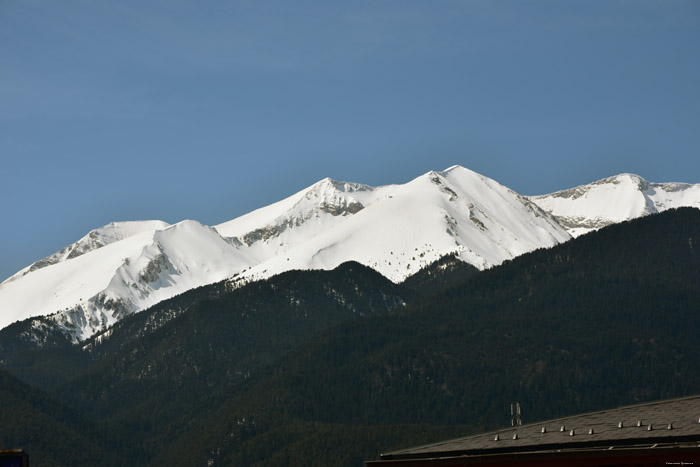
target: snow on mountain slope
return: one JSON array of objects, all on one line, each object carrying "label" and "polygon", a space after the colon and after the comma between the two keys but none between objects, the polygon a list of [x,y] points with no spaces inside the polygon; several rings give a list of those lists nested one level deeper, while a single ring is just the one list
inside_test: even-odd
[{"label": "snow on mountain slope", "polygon": [[304,190],[284,200],[214,227],[223,236],[238,244],[259,262],[263,262],[304,242],[313,241],[318,234],[341,223],[380,199],[386,187],[375,188],[359,184],[340,182],[329,179],[324,179]]},{"label": "snow on mountain slope", "polygon": [[700,184],[670,183],[650,183],[638,175],[630,174],[621,174],[567,190],[559,191],[548,195],[529,197],[532,201],[555,218],[574,237],[581,235],[608,225],[673,208],[686,206],[700,208]]},{"label": "snow on mountain slope", "polygon": [[51,264],[10,281],[6,281],[0,285],[0,328],[16,320],[25,319],[29,317],[47,315],[57,311],[71,308],[82,303],[107,288],[117,271],[127,258],[138,256],[145,246],[152,241],[154,232],[144,232],[73,258]]},{"label": "snow on mountain slope", "polygon": [[75,340],[82,340],[109,326],[124,316],[147,308],[157,303],[194,288],[226,279],[255,263],[245,253],[219,235],[215,229],[191,220],[186,220],[162,230],[155,231],[138,253],[125,258],[114,273],[107,287],[86,301],[82,301],[75,306],[54,316],[54,320],[68,330]]},{"label": "snow on mountain slope", "polygon": [[169,224],[162,221],[154,220],[150,221],[141,221],[113,222],[103,227],[91,231],[78,241],[43,259],[36,262],[20,271],[3,282],[9,282],[39,269],[74,258],[107,245],[147,231],[153,231],[166,228]]},{"label": "snow on mountain slope", "polygon": [[295,242],[288,242],[284,233],[257,241],[264,244],[285,243],[292,245],[283,255],[273,255],[246,273],[254,277],[262,277],[290,269],[331,269],[345,261],[354,260],[373,268],[397,283],[445,254],[458,253],[462,259],[482,269],[496,264],[538,247],[550,246],[569,239],[569,235],[555,222],[528,200],[494,181],[464,168],[455,166],[443,172],[430,172],[404,185],[385,186],[371,191],[350,193],[358,203],[363,202],[365,207],[313,235],[300,236]]},{"label": "snow on mountain slope", "polygon": [[[76,340],[81,340],[108,326],[124,315],[135,312],[190,289],[238,275],[256,265],[287,250],[292,244],[307,240],[347,216],[364,208],[363,203],[373,202],[373,188],[362,185],[338,182],[326,179],[280,202],[218,226],[227,238],[222,237],[216,229],[188,220],[172,226],[156,221],[149,223],[115,223],[93,231],[78,242],[53,255],[39,267],[28,267],[0,285],[0,329],[17,320],[57,313],[51,317]],[[272,276],[270,272],[246,277],[255,278]],[[288,266],[274,273],[289,270]],[[69,253],[80,250],[80,255]]]},{"label": "snow on mountain slope", "polygon": [[171,225],[158,221],[113,223],[89,233],[76,243],[12,276],[0,285],[0,328],[29,317],[49,315],[75,341],[83,340],[126,316],[193,288],[226,279],[235,284],[265,278],[292,269],[331,269],[346,261],[355,260],[373,268],[397,283],[443,255],[455,253],[463,260],[482,270],[537,248],[553,246],[583,232],[611,223],[672,207],[692,205],[700,207],[700,185],[651,184],[636,176],[625,174],[588,185],[539,197],[524,197],[489,178],[456,165],[442,172],[429,172],[405,184],[374,187],[325,179],[285,199],[211,228],[190,220]]},{"label": "snow on mountain slope", "polygon": [[241,237],[248,244],[253,243],[256,236],[266,239],[290,227],[299,227],[302,223],[311,219],[323,218],[331,224],[338,220],[338,216],[346,216],[357,212],[378,199],[384,187],[377,188],[355,183],[339,182],[326,178],[303,190],[281,201],[259,209],[235,219],[215,226],[221,235],[228,237]]},{"label": "snow on mountain slope", "polygon": [[254,263],[246,258],[245,254],[219,235],[215,229],[187,220],[160,230],[152,230],[129,236],[81,255],[52,264],[0,285],[0,328],[18,320],[55,313],[51,318],[58,323],[76,340],[82,340],[107,327],[127,314],[135,312],[195,287],[225,279]]}]

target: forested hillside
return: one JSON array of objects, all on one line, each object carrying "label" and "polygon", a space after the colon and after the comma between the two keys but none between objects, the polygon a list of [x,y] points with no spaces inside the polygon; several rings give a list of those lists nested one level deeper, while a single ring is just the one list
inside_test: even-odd
[{"label": "forested hillside", "polygon": [[[97,421],[88,419],[79,412],[40,390],[33,388],[0,370],[0,449],[22,449],[30,455],[31,465],[37,467],[63,465],[132,465],[128,459],[136,460],[145,458],[138,446],[127,443],[118,432],[109,431]],[[94,464],[95,460],[99,460],[99,464]]]},{"label": "forested hillside", "polygon": [[[440,292],[400,313],[346,323],[297,351],[268,370],[202,425],[181,439],[197,438],[200,452],[220,465],[257,462],[264,466],[283,450],[300,465],[310,461],[302,447],[314,440],[314,434],[300,435],[298,427],[319,422],[331,427],[326,435],[335,439],[335,448],[317,453],[320,466],[356,445],[346,434],[349,426],[393,429],[386,425],[426,423],[435,426],[455,425],[454,436],[470,428],[494,428],[508,423],[510,402],[520,401],[527,422],[566,414],[700,392],[700,352],[696,343],[700,330],[700,211],[685,209],[613,226],[552,249],[534,252]],[[410,429],[404,429],[407,444],[413,443]],[[272,435],[287,442],[270,443]]]}]

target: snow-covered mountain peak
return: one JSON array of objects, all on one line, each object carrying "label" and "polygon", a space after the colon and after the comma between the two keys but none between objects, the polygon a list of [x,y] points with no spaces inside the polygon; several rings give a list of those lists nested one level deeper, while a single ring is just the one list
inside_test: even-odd
[{"label": "snow-covered mountain peak", "polygon": [[491,178],[480,173],[467,168],[460,165],[454,165],[442,171],[432,171],[429,173],[435,173],[441,176],[446,177],[456,176],[461,177],[471,177],[472,180],[479,180],[484,181],[490,183],[495,183],[501,186],[504,186]]},{"label": "snow-covered mountain peak", "polygon": [[168,223],[157,220],[148,220],[146,221],[134,221],[112,222],[102,227],[92,230],[78,241],[45,258],[42,259],[21,270],[4,281],[3,283],[15,280],[29,273],[48,266],[72,259],[118,241],[146,232],[150,232],[168,227]]},{"label": "snow-covered mountain peak", "polygon": [[649,182],[639,175],[630,173],[624,173],[606,178],[592,183],[591,185],[618,185],[616,186],[643,191],[649,189]]},{"label": "snow-covered mountain peak", "polygon": [[455,185],[462,187],[462,189],[476,196],[479,196],[486,192],[493,191],[492,190],[511,193],[515,192],[486,176],[459,165],[455,165],[443,171],[431,171],[422,176],[429,179],[436,184],[441,183],[448,186]]},{"label": "snow-covered mountain peak", "polygon": [[325,192],[329,191],[350,192],[370,190],[374,188],[363,184],[340,181],[327,177],[326,177],[313,185],[307,189],[307,192]]},{"label": "snow-covered mountain peak", "polygon": [[628,173],[624,173],[587,184],[541,196],[529,197],[533,202],[550,214],[575,237],[611,224],[662,211],[671,208],[685,206],[700,207],[700,185],[673,183],[651,183],[639,175]]},{"label": "snow-covered mountain peak", "polygon": [[325,178],[305,189],[277,203],[215,227],[220,234],[234,244],[249,246],[252,253],[262,261],[270,257],[272,250],[276,254],[287,250],[290,246],[308,241],[318,234],[342,222],[347,218],[355,215],[381,198],[383,188],[376,188],[366,185],[341,181]]},{"label": "snow-covered mountain peak", "polygon": [[470,170],[458,164],[456,164],[449,167],[442,172],[444,174],[448,173],[455,170]]},{"label": "snow-covered mountain peak", "polygon": [[[469,174],[480,178],[489,179],[489,177],[483,175],[477,172],[463,166],[459,165],[453,165],[444,170],[436,172],[437,173],[444,176],[447,176],[452,173],[459,174]],[[435,171],[430,171],[433,172]]]},{"label": "snow-covered mountain peak", "polygon": [[[354,260],[372,267],[396,283],[445,254],[458,253],[464,260],[481,268],[489,267],[534,248],[552,245],[571,237],[544,213],[526,199],[492,180],[462,168],[455,168],[449,171],[426,173],[405,184],[376,187],[348,184],[353,190],[323,192],[324,201],[332,200],[337,205],[339,199],[349,204],[355,201],[364,205],[362,209],[337,215],[326,212],[315,190],[309,190],[282,216],[275,220],[275,228],[255,229],[256,239],[247,234],[237,237],[255,253],[277,249],[277,255],[255,267],[248,274],[263,276],[273,270],[332,268],[347,260]],[[299,217],[297,209],[303,205],[305,214]]]},{"label": "snow-covered mountain peak", "polygon": [[444,171],[431,171],[410,183],[428,181],[448,196],[452,202],[458,198],[471,204],[475,203],[484,204],[484,207],[497,210],[500,203],[505,202],[513,205],[512,202],[529,204],[529,202],[509,188],[488,177],[458,165],[455,165]]},{"label": "snow-covered mountain peak", "polygon": [[[312,211],[324,217],[323,213],[335,216],[353,214],[373,202],[377,198],[373,193],[375,188],[361,184],[337,181],[330,178],[325,178],[310,186],[276,203],[256,210],[232,220],[215,226],[216,230],[224,237],[241,239],[252,232],[275,225],[280,226],[287,224],[287,228],[299,225],[304,218],[309,216]],[[311,217],[316,217],[314,213]]]},{"label": "snow-covered mountain peak", "polygon": [[[118,249],[124,256],[115,255],[105,270],[108,280],[108,284],[83,289],[82,297],[50,318],[65,329],[76,341],[84,339],[105,328],[127,315],[149,307],[159,302],[196,287],[226,279],[258,263],[212,228],[193,220],[185,220],[160,230],[149,232],[124,240],[132,244],[117,242],[101,250]],[[108,264],[104,259],[92,256],[93,262]],[[82,281],[87,282],[91,279],[83,274]],[[91,269],[96,269],[101,264],[93,264]],[[90,268],[84,268],[86,273],[90,273]],[[98,250],[85,257],[97,254]]]},{"label": "snow-covered mountain peak", "polygon": [[335,216],[342,215],[354,214],[365,207],[362,201],[368,202],[367,193],[373,191],[373,188],[366,185],[337,181],[329,178],[325,178],[307,189],[305,195],[295,203],[295,209],[306,212],[315,210],[319,210]]}]

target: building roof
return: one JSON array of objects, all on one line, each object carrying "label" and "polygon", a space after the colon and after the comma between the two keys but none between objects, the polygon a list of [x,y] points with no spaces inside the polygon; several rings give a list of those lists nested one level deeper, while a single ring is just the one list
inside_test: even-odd
[{"label": "building roof", "polygon": [[0,449],[0,467],[29,467],[29,458],[26,452],[21,449]]},{"label": "building roof", "polygon": [[491,432],[397,451],[380,455],[381,460],[419,459],[464,456],[478,456],[517,453],[574,450],[596,450],[618,448],[677,446],[691,446],[696,452],[700,441],[700,395],[623,407],[507,428]]}]

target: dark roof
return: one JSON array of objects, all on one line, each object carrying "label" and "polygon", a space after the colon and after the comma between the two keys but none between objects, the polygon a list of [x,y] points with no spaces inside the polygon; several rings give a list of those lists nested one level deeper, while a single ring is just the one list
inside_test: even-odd
[{"label": "dark roof", "polygon": [[0,467],[29,467],[29,458],[26,452],[21,449],[0,449]]},{"label": "dark roof", "polygon": [[629,406],[595,412],[502,429],[491,432],[388,453],[380,456],[382,460],[420,459],[450,456],[481,455],[552,450],[593,449],[628,446],[651,446],[694,443],[696,447],[700,441],[700,395],[688,397]]}]

